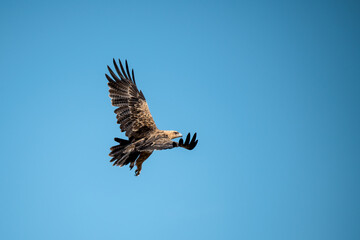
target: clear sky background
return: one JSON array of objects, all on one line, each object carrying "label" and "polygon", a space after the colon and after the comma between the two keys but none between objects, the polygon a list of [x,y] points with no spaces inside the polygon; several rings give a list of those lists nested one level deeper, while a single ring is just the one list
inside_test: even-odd
[{"label": "clear sky background", "polygon": [[[265,239],[360,239],[360,13],[359,1],[162,1],[65,1],[11,1],[0,3],[0,102],[1,106],[0,169],[0,239]],[[127,59],[134,70],[139,89],[143,91],[158,127],[178,131],[184,134],[198,132],[199,144],[193,151],[178,149],[155,152],[144,164],[142,173],[138,178],[127,168],[112,167],[108,154],[114,137],[122,137],[108,95],[107,81],[104,75],[113,58]]]}]

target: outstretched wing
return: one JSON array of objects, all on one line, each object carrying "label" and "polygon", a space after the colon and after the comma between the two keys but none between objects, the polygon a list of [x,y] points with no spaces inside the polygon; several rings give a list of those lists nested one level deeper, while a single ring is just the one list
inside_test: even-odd
[{"label": "outstretched wing", "polygon": [[109,95],[112,100],[112,105],[118,107],[115,111],[117,119],[117,123],[120,124],[120,128],[122,132],[126,131],[125,135],[131,138],[137,139],[141,138],[151,131],[157,129],[156,125],[153,119],[144,96],[142,92],[137,89],[133,69],[131,77],[127,61],[125,59],[126,72],[119,58],[120,70],[114,58],[113,61],[115,69],[118,75],[116,75],[108,65],[108,69],[111,77],[106,74],[105,75],[109,82],[108,83],[110,95]]}]

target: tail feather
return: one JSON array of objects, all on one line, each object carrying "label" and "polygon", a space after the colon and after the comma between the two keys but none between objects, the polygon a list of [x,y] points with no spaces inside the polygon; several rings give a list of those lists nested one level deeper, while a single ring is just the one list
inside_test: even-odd
[{"label": "tail feather", "polygon": [[115,141],[121,144],[127,144],[131,142],[128,140],[118,138],[114,138]]},{"label": "tail feather", "polygon": [[113,166],[119,166],[121,167],[135,161],[139,157],[140,153],[140,152],[135,151],[135,150],[132,145],[131,147],[131,142],[127,140],[118,138],[113,139],[120,144],[116,145],[110,148],[111,151],[109,155],[109,156],[113,158],[109,161],[113,163],[114,161]]},{"label": "tail feather", "polygon": [[126,165],[132,162],[135,162],[138,157],[139,157],[140,153],[140,152],[135,151],[133,152],[132,152],[126,160],[123,165]]}]

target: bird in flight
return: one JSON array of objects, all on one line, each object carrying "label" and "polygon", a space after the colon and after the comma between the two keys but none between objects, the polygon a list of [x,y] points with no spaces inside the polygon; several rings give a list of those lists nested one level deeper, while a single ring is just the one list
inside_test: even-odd
[{"label": "bird in flight", "polygon": [[[119,58],[120,69],[114,58],[113,60],[114,66],[117,76],[108,65],[107,67],[111,77],[105,74],[108,81],[109,91],[112,105],[117,107],[115,111],[117,122],[120,126],[121,131],[129,138],[128,140],[117,138],[113,139],[119,144],[110,148],[111,151],[109,155],[114,166],[122,166],[130,164],[130,170],[136,165],[135,175],[138,176],[141,172],[143,162],[152,154],[154,150],[162,150],[180,147],[190,150],[194,149],[198,142],[196,138],[196,132],[191,139],[190,132],[184,141],[181,137],[183,136],[179,132],[171,130],[159,130],[154,122],[143,93],[138,90],[135,80],[133,68],[130,75],[127,59],[125,61],[126,72]],[[181,138],[178,142],[172,141],[172,139]]]}]

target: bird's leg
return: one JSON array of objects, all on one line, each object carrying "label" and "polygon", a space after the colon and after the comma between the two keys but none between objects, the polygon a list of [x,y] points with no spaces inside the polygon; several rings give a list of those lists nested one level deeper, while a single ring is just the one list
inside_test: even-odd
[{"label": "bird's leg", "polygon": [[140,175],[142,167],[143,162],[153,153],[151,152],[142,152],[139,157],[136,161],[137,170],[136,168],[135,173],[136,176]]},{"label": "bird's leg", "polygon": [[141,172],[142,166],[142,164],[138,165],[137,164],[137,169],[135,171],[135,176],[139,176]]}]

